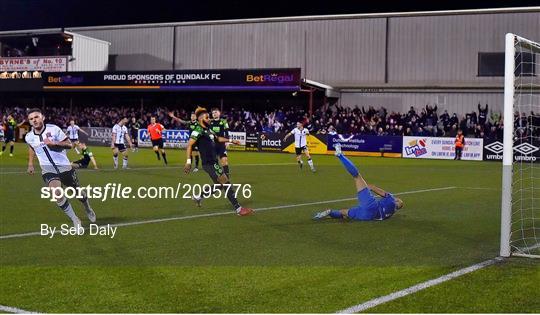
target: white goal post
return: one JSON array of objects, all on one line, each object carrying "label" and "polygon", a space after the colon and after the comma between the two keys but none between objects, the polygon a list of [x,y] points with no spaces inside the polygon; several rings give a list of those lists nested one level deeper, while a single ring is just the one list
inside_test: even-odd
[{"label": "white goal post", "polygon": [[501,236],[500,253],[501,257],[518,256],[540,258],[540,158],[536,161],[536,152],[540,150],[540,44],[513,34],[508,33],[505,40],[504,123],[504,138],[502,184],[501,221]]}]

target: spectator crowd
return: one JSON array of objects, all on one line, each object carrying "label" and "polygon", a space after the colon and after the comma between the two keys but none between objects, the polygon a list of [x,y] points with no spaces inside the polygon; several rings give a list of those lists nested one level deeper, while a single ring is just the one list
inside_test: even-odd
[{"label": "spectator crowd", "polygon": [[[284,132],[292,130],[298,121],[302,121],[311,133],[325,134],[330,133],[374,135],[455,137],[460,128],[467,137],[480,138],[503,139],[503,120],[500,113],[489,109],[488,105],[478,104],[477,110],[461,115],[454,113],[450,114],[445,110],[440,113],[437,105],[427,105],[419,109],[412,107],[405,113],[389,112],[383,107],[343,107],[335,105],[316,110],[310,119],[306,109],[295,107],[283,107],[256,110],[245,108],[230,108],[222,112],[222,117],[227,118],[231,131],[264,132]],[[44,107],[43,111],[47,121],[62,127],[67,127],[70,120],[74,120],[81,127],[111,127],[123,117],[134,118],[142,126],[148,126],[151,116],[156,116],[158,121],[169,129],[182,128],[168,116],[171,111],[177,116],[189,121],[191,111],[185,108],[149,107],[142,108],[126,107],[82,106],[69,109],[58,107]],[[526,136],[537,129],[528,128],[524,126],[538,126],[540,122],[532,120],[539,119],[534,115],[515,115],[514,122],[519,134]],[[27,109],[20,107],[2,108],[1,113],[3,122],[9,113],[13,115],[17,122],[25,121]]]}]

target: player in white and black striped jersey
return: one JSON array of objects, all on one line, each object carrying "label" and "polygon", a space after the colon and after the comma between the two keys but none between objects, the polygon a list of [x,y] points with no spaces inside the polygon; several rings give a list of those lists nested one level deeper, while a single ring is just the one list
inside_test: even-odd
[{"label": "player in white and black striped jersey", "polygon": [[296,127],[289,133],[285,136],[284,141],[286,141],[289,136],[294,135],[295,139],[295,147],[296,159],[301,169],[303,168],[302,153],[307,157],[308,164],[312,172],[316,172],[315,168],[307,147],[307,137],[309,134],[309,130],[304,127],[302,122],[298,122]]},{"label": "player in white and black striped jersey", "polygon": [[133,145],[126,126],[128,119],[124,117],[118,123],[113,126],[112,131],[112,137],[111,148],[113,152],[113,158],[114,168],[117,169],[118,167],[118,152],[122,153],[123,159],[122,169],[128,169],[128,151],[126,148],[125,143],[126,139],[131,149],[133,149]]},{"label": "player in white and black striped jersey", "polygon": [[[71,149],[72,144],[66,135],[58,126],[51,124],[44,124],[44,117],[39,109],[36,108],[28,110],[28,120],[33,129],[25,135],[25,140],[29,147],[28,154],[28,174],[33,175],[35,171],[34,166],[34,158],[37,157],[42,171],[42,177],[48,187],[52,188],[64,186],[75,187],[79,187],[79,184],[76,172],[72,169],[71,164],[66,154],[66,149]],[[57,204],[72,221],[78,232],[81,225],[81,221],[76,215],[69,201],[57,191],[53,191]],[[91,222],[95,222],[96,218],[95,214],[90,205],[88,199],[83,191],[83,198],[79,199],[84,206],[88,217]]]},{"label": "player in white and black striped jersey", "polygon": [[76,125],[74,120],[70,120],[70,124],[66,129],[67,132],[70,140],[73,144],[73,147],[77,154],[81,154],[78,150],[79,138],[79,134],[78,136],[79,131],[88,136],[88,133],[83,130],[77,125]]}]

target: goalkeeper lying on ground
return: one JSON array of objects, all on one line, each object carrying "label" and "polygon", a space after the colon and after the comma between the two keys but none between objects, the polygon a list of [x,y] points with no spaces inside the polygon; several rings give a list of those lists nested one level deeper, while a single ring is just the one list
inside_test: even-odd
[{"label": "goalkeeper lying on ground", "polygon": [[[328,209],[318,213],[313,217],[316,221],[327,217],[339,219],[344,218],[348,218],[361,221],[382,220],[390,218],[395,212],[403,207],[403,201],[389,193],[373,185],[368,185],[359,173],[358,170],[350,160],[341,153],[341,144],[335,144],[335,154],[339,159],[346,169],[354,178],[357,190],[357,197],[360,205],[347,209],[336,210]],[[371,192],[381,197],[376,199]]]}]

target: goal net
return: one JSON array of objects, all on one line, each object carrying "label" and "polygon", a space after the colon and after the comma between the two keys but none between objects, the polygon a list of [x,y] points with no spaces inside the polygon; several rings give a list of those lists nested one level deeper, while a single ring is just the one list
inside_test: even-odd
[{"label": "goal net", "polygon": [[513,255],[540,258],[540,44],[512,34],[506,34],[505,63],[504,120],[503,182],[502,189],[501,256],[506,257]]}]

